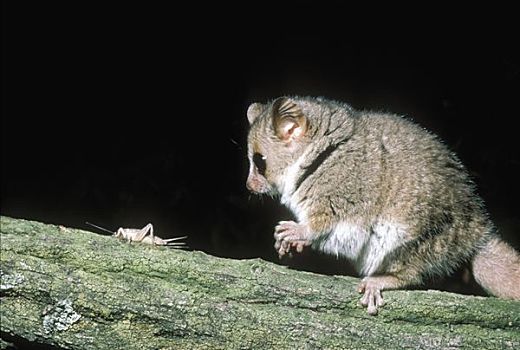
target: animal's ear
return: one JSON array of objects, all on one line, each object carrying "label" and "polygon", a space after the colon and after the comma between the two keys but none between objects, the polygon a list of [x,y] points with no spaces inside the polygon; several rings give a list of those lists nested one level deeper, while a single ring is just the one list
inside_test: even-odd
[{"label": "animal's ear", "polygon": [[280,97],[274,101],[272,109],[273,127],[278,138],[284,141],[289,142],[297,139],[303,136],[307,130],[307,119],[296,102],[289,98],[285,97]]},{"label": "animal's ear", "polygon": [[250,126],[254,121],[264,110],[264,105],[263,105],[259,103],[252,103],[248,108],[247,112],[247,116]]}]

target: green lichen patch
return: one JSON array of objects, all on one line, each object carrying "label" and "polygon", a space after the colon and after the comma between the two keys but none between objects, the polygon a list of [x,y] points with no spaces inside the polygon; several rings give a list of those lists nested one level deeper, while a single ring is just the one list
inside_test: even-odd
[{"label": "green lichen patch", "polygon": [[169,249],[141,244],[128,244],[111,237],[85,231],[28,221],[0,217],[1,250],[0,261],[2,296],[0,312],[2,331],[27,339],[68,348],[87,349],[174,349],[179,348],[202,349],[344,349],[391,349],[412,348],[416,349],[463,348],[509,349],[520,348],[520,303],[492,298],[473,297],[433,291],[399,291],[385,292],[386,305],[376,317],[367,315],[366,310],[358,305],[359,296],[355,289],[358,279],[342,276],[324,276],[308,272],[294,271],[282,266],[257,259],[239,260],[216,258],[203,253]]}]

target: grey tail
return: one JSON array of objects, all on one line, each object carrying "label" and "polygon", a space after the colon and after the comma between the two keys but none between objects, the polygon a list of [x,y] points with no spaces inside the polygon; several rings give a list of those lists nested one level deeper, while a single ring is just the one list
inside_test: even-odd
[{"label": "grey tail", "polygon": [[508,299],[520,300],[520,254],[512,247],[498,237],[494,237],[487,242],[488,243],[477,252],[472,261],[472,268],[475,279],[488,293],[501,298]]}]

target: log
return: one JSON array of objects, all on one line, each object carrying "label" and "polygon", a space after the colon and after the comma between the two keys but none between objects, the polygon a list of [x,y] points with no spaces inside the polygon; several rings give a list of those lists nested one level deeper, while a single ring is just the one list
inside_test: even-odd
[{"label": "log", "polygon": [[346,276],[329,276],[295,270],[259,259],[237,260],[214,257],[198,251],[185,251],[137,243],[128,244],[115,238],[76,229],[1,216],[1,344],[3,348],[9,347],[9,343],[27,342],[71,349],[365,349],[520,349],[520,302],[488,297],[468,296],[430,290],[385,291],[386,306],[375,316],[370,316],[358,304],[359,296],[356,292],[357,279]]}]

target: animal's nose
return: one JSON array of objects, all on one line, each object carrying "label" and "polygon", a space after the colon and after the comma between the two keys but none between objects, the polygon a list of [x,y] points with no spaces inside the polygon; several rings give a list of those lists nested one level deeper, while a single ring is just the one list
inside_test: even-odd
[{"label": "animal's nose", "polygon": [[252,182],[249,178],[246,182],[246,187],[249,191],[254,192],[253,183],[252,185],[253,180]]}]

